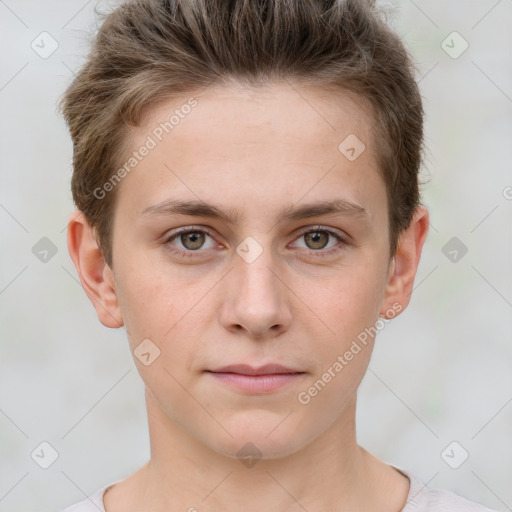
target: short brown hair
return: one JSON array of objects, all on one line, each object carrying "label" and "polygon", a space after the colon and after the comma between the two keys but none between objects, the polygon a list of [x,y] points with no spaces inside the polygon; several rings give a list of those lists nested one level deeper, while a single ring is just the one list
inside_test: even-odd
[{"label": "short brown hair", "polygon": [[123,146],[131,126],[138,126],[145,111],[157,102],[214,84],[221,84],[232,79],[253,85],[268,84],[281,79],[289,79],[355,93],[369,104],[373,112],[378,169],[386,184],[389,215],[391,256],[396,253],[399,233],[407,227],[420,200],[418,179],[423,149],[423,107],[411,59],[401,40],[382,19],[372,0],[132,0],[124,3],[106,16],[95,38],[88,59],[63,95],[60,106],[73,139],[73,173],[71,186],[74,202],[97,231],[99,245],[108,265],[112,267],[112,221],[118,189],[114,189],[104,199],[98,199],[93,191],[108,181],[123,160]]}]

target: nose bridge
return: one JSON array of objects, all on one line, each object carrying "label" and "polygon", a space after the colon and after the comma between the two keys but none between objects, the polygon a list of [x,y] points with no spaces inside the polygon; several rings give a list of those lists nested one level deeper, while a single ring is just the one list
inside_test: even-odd
[{"label": "nose bridge", "polygon": [[248,237],[240,243],[236,250],[238,256],[238,260],[235,265],[238,281],[240,285],[238,292],[240,298],[249,299],[249,302],[260,299],[264,299],[267,303],[274,302],[280,294],[281,283],[274,274],[278,273],[276,262],[269,239],[261,242],[253,237]]},{"label": "nose bridge", "polygon": [[262,242],[251,237],[247,237],[236,249],[233,262],[234,267],[229,276],[229,284],[226,299],[223,306],[223,322],[227,328],[235,326],[243,328],[255,337],[261,336],[271,329],[276,331],[276,326],[282,328],[290,322],[290,313],[286,303],[286,296],[284,282],[278,277],[281,267],[273,254],[269,237],[266,238],[267,242]]}]

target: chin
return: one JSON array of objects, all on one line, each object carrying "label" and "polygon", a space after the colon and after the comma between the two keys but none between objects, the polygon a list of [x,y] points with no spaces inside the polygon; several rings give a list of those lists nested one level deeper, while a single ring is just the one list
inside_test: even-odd
[{"label": "chin", "polygon": [[296,419],[286,418],[287,414],[277,414],[266,411],[258,411],[254,414],[245,413],[243,418],[239,417],[235,420],[220,422],[232,436],[223,431],[217,430],[220,435],[216,442],[210,437],[206,441],[210,448],[224,456],[238,459],[249,467],[259,460],[283,458],[293,454],[307,443],[304,430],[296,423]]}]

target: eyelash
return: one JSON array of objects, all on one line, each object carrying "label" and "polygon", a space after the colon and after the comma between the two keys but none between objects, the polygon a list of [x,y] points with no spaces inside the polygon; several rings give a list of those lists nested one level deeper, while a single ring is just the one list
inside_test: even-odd
[{"label": "eyelash", "polygon": [[[307,253],[316,257],[321,257],[330,256],[342,250],[348,243],[336,232],[319,226],[300,233],[297,238],[301,238],[309,233],[326,233],[337,239],[341,243],[326,250],[321,249],[317,250],[306,250]],[[195,257],[195,253],[202,252],[204,251],[200,249],[195,251],[189,250],[182,250],[175,247],[170,244],[171,241],[184,234],[195,233],[204,233],[214,239],[212,232],[206,228],[187,227],[174,233],[166,238],[163,243],[167,245],[168,250],[181,256],[188,257]]]}]

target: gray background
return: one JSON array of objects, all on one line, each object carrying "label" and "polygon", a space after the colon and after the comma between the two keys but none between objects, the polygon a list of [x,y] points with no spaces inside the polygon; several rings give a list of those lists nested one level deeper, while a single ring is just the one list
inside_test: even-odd
[{"label": "gray background", "polygon": [[[500,511],[512,510],[512,341],[512,229],[512,172],[512,0],[395,0],[391,22],[405,40],[416,61],[426,112],[426,159],[423,198],[431,213],[431,229],[422,258],[410,307],[379,334],[376,349],[359,393],[358,442],[384,461],[414,472],[431,487],[444,487]],[[0,0],[0,44],[3,52],[0,73],[0,222],[1,228],[0,291],[0,511],[55,511],[134,471],[147,460],[149,450],[142,386],[125,340],[125,331],[104,329],[82,289],[67,251],[65,227],[72,205],[69,183],[71,174],[71,142],[62,119],[56,114],[56,101],[84,59],[89,33],[95,30],[94,1]],[[44,236],[51,240],[58,252],[42,263],[31,250]],[[46,30],[60,46],[45,59],[31,48],[32,41],[49,50],[51,41],[39,35]],[[58,459],[46,470],[37,465],[49,461],[48,449],[37,448],[46,440],[58,453]],[[457,470],[450,467],[460,461],[465,449],[470,456]],[[463,42],[452,32],[457,31],[470,47],[459,57]],[[444,449],[454,441],[459,444],[443,458]],[[453,237],[459,239],[444,249]]]}]

